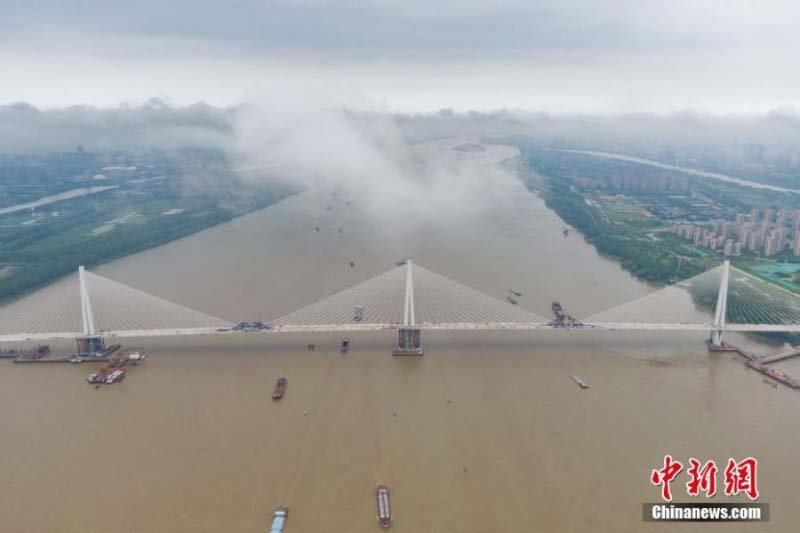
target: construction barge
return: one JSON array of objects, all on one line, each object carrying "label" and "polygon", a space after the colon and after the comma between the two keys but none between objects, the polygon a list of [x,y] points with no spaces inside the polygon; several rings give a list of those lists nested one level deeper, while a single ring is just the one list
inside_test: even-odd
[{"label": "construction barge", "polygon": [[105,362],[109,361],[112,355],[121,349],[121,345],[115,344],[107,347],[102,351],[95,354],[74,354],[70,356],[58,358],[46,358],[45,355],[49,354],[49,347],[42,353],[38,352],[32,355],[22,356],[13,359],[13,363],[72,363],[95,362]]},{"label": "construction barge", "polygon": [[755,369],[768,377],[778,382],[795,389],[800,389],[800,382],[797,380],[786,374],[758,361],[748,360],[744,363],[749,367]]},{"label": "construction barge", "polygon": [[95,385],[108,384],[108,385],[122,381],[127,376],[127,366],[136,366],[147,357],[146,353],[139,349],[131,349],[131,350],[117,357],[107,358],[108,364],[100,369],[96,372],[90,374],[87,378],[88,383]]},{"label": "construction barge", "polygon": [[50,353],[50,349],[49,345],[40,345],[34,348],[16,349],[8,349],[0,350],[0,359],[39,359],[46,356]]},{"label": "construction barge", "polygon": [[746,366],[755,370],[775,381],[794,389],[800,389],[800,381],[784,373],[769,366],[770,364],[800,355],[800,350],[796,349],[788,352],[765,356],[760,356],[731,344],[724,343],[719,346],[715,346],[709,342],[707,342],[710,351],[721,352],[734,352],[744,357]]},{"label": "construction barge", "polygon": [[567,313],[563,306],[559,302],[554,300],[551,305],[551,309],[554,315],[555,319],[549,323],[550,326],[555,327],[562,327],[566,328],[573,327],[581,327],[584,325],[571,315]]}]

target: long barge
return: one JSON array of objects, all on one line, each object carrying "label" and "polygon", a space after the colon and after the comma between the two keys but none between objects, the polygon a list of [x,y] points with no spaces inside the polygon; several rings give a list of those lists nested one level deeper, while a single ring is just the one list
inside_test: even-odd
[{"label": "long barge", "polygon": [[49,354],[50,350],[49,345],[40,345],[34,348],[14,349],[8,349],[0,350],[0,359],[17,359],[21,358],[30,359],[39,359]]},{"label": "long barge", "polygon": [[76,354],[68,357],[52,358],[46,358],[45,356],[49,351],[49,347],[45,353],[34,355],[27,357],[18,357],[12,361],[15,363],[73,363],[96,362],[105,362],[109,361],[112,355],[116,352],[121,349],[121,345],[115,344],[109,346],[102,352],[97,355],[82,355]]},{"label": "long barge", "polygon": [[754,360],[748,360],[744,363],[749,367],[758,371],[772,379],[781,383],[794,389],[800,389],[800,383],[799,381],[784,373],[759,362]]},{"label": "long barge", "polygon": [[392,517],[389,500],[389,490],[386,484],[380,484],[376,486],[377,509],[377,515],[378,521],[382,527],[387,528],[391,525]]}]

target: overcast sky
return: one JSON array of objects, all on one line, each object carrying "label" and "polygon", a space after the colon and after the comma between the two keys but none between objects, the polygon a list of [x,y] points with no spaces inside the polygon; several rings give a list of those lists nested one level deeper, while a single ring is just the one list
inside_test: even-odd
[{"label": "overcast sky", "polygon": [[397,111],[455,110],[513,108],[559,112],[666,112],[687,108],[713,112],[759,112],[786,105],[800,106],[800,30],[800,1],[689,0],[424,0],[326,1],[322,0],[266,1],[244,0],[0,0],[0,104],[24,100],[41,107],[81,104],[109,106],[161,96],[181,105],[201,100],[216,105],[235,104],[252,97],[268,85],[287,82],[362,97],[370,106]]}]

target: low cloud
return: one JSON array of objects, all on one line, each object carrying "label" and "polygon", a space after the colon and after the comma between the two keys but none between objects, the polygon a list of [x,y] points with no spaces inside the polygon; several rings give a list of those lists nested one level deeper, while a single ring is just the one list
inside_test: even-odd
[{"label": "low cloud", "polygon": [[89,106],[73,106],[65,108],[42,110],[25,103],[0,106],[0,152],[11,153],[38,153],[52,151],[72,151],[79,145],[90,151],[115,150],[127,150],[147,148],[213,147],[227,149],[230,138],[232,117],[235,111],[231,108],[217,108],[201,103],[188,106],[173,106],[159,99],[152,99],[140,106],[122,105],[112,108],[97,108]]},{"label": "low cloud", "polygon": [[[513,182],[508,175],[495,168],[493,163],[516,154],[515,150],[506,148],[471,153],[450,150],[458,141],[409,143],[410,133],[396,117],[360,99],[358,111],[352,108],[352,101],[335,100],[328,96],[292,87],[269,90],[254,102],[239,109],[235,125],[235,151],[244,173],[254,179],[280,180],[302,188],[319,188],[350,194],[376,218],[414,220],[418,223],[426,223],[443,215],[449,218],[477,214],[491,203],[498,184]],[[433,136],[429,133],[415,136],[415,141],[429,141]]]}]

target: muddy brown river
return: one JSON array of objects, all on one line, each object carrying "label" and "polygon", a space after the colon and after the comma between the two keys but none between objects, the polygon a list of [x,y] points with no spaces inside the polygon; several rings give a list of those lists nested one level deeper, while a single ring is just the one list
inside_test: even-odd
[{"label": "muddy brown river", "polygon": [[[423,332],[425,357],[393,358],[394,332],[352,333],[350,353],[339,354],[340,334],[235,335],[131,340],[152,355],[120,384],[94,389],[84,379],[97,365],[16,365],[0,360],[0,532],[166,532],[266,532],[276,505],[291,508],[285,532],[377,532],[374,487],[380,482],[390,485],[394,531],[439,533],[635,531],[794,531],[800,518],[796,492],[799,393],[784,387],[774,388],[729,355],[708,354],[703,343],[706,334],[572,331],[507,332]],[[409,256],[420,265],[502,299],[511,287],[523,294],[519,305],[548,317],[553,298],[579,318],[652,292],[574,233],[564,238],[561,220],[508,174],[492,172],[491,208],[418,224],[374,218],[360,207],[357,192],[314,189],[259,212],[96,269],[99,274],[231,321],[275,318],[391,268],[398,257]],[[667,452],[686,463],[690,456],[725,463],[728,458],[758,457],[760,500],[772,504],[772,521],[761,524],[647,524],[642,521],[642,503],[659,501],[659,491],[648,479]],[[278,376],[288,377],[287,396],[279,403],[269,399]],[[729,338],[767,353],[780,349],[751,338]],[[682,476],[672,485],[677,501],[688,501]],[[577,374],[591,386],[583,391],[569,377]],[[70,342],[55,342],[54,349],[67,352]],[[748,501],[717,494],[715,501]],[[59,282],[43,291],[59,291]]]}]

